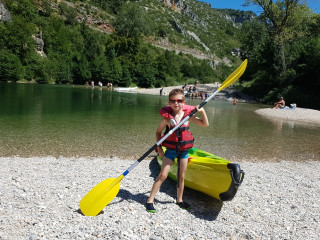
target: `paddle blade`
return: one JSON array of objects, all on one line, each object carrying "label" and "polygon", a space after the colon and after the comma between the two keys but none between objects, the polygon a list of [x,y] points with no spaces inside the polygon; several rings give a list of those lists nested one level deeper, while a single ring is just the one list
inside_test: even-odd
[{"label": "paddle blade", "polygon": [[83,214],[87,216],[95,216],[100,212],[115,198],[119,191],[120,187],[120,182],[123,177],[123,175],[119,176],[121,177],[115,178],[106,179],[98,184],[86,194],[80,202],[80,209]]},{"label": "paddle blade", "polygon": [[247,60],[248,59],[244,60],[242,64],[231,74],[228,77],[221,85],[218,89],[219,92],[223,89],[229,86],[238,80],[244,72],[246,68],[247,64]]}]

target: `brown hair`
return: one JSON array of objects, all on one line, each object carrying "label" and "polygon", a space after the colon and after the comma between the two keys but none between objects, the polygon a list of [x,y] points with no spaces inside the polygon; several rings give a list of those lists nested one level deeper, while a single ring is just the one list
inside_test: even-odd
[{"label": "brown hair", "polygon": [[181,89],[174,89],[170,91],[169,96],[169,101],[173,95],[174,96],[178,94],[181,94],[183,97],[184,100],[184,91]]}]

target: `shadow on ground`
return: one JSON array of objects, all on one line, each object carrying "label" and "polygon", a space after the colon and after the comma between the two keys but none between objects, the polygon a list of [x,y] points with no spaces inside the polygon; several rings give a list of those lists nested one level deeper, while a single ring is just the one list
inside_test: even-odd
[{"label": "shadow on ground", "polygon": [[[199,192],[185,187],[184,195],[184,199],[193,207],[189,212],[198,218],[210,221],[217,219],[223,205],[223,202],[218,200],[214,198]],[[132,194],[128,191],[121,188],[117,196],[118,197],[124,200],[132,200],[137,202],[145,206],[145,202],[149,195],[149,192],[142,193],[136,194]],[[170,196],[174,199],[176,198],[176,182],[169,178],[161,185],[160,191],[165,193]],[[160,168],[157,161],[156,157],[150,162],[149,166],[150,172],[150,176],[156,179],[160,171]],[[171,198],[168,198],[168,201],[158,201],[156,196],[155,202],[159,204],[173,204]]]}]

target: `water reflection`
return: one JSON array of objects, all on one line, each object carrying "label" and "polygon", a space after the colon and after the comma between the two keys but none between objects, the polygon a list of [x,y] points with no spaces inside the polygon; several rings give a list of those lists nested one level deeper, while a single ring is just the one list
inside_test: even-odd
[{"label": "water reflection", "polygon": [[[158,110],[167,104],[167,96],[152,96],[112,92],[106,88],[69,86],[27,85],[5,84],[0,84],[0,99],[1,103],[0,112],[0,148],[1,156],[10,156],[14,155],[27,156],[116,156],[122,158],[136,159],[146,152],[155,142],[155,130],[161,120]],[[211,152],[228,159],[243,160],[293,160],[320,159],[320,150],[318,146],[320,131],[320,126],[283,120],[268,119],[254,113],[254,110],[265,106],[250,104],[238,103],[234,105],[230,102],[210,101],[205,107],[209,120],[210,126],[206,128],[201,128],[192,124],[191,128],[196,140],[196,147]],[[201,101],[197,99],[193,100],[187,98],[187,104],[198,105]]]},{"label": "water reflection", "polygon": [[288,126],[288,127],[289,132],[291,128],[292,132],[295,126],[295,122],[293,121],[288,121],[280,119],[270,119],[272,118],[268,119],[274,124],[276,130],[281,131],[282,131],[283,127],[284,124]]}]

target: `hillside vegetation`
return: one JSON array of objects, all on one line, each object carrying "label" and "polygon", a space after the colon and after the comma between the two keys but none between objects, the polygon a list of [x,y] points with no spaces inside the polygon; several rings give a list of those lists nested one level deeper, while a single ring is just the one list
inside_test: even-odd
[{"label": "hillside vegetation", "polygon": [[68,0],[0,0],[0,81],[51,83],[62,83],[83,84],[88,81],[100,81],[104,84],[111,82],[117,86],[159,87],[192,83],[197,79],[202,83],[211,83],[224,80],[244,59],[248,59],[248,66],[244,75],[237,84],[238,89],[265,103],[272,103],[282,96],[290,103],[295,103],[299,106],[320,109],[320,96],[317,91],[320,86],[320,72],[317,65],[320,61],[320,17],[309,9],[305,0],[270,1],[266,0],[246,0],[245,3],[259,5],[263,13],[258,17],[254,13],[228,9],[219,10],[212,8],[209,4],[194,0]]},{"label": "hillside vegetation", "polygon": [[230,18],[226,18],[226,14],[213,9],[209,5],[194,1],[174,1],[167,3],[155,0],[131,1],[102,1],[98,0],[68,1],[56,1],[0,0],[9,16],[0,22],[0,81],[24,81],[44,83],[64,83],[83,84],[87,81],[100,81],[104,84],[111,81],[114,85],[125,86],[136,85],[142,87],[155,87],[180,84],[198,79],[203,83],[218,81],[225,78],[233,69],[233,64],[238,64],[240,60],[231,54],[232,49],[240,45],[234,36],[238,30],[237,26]]}]

